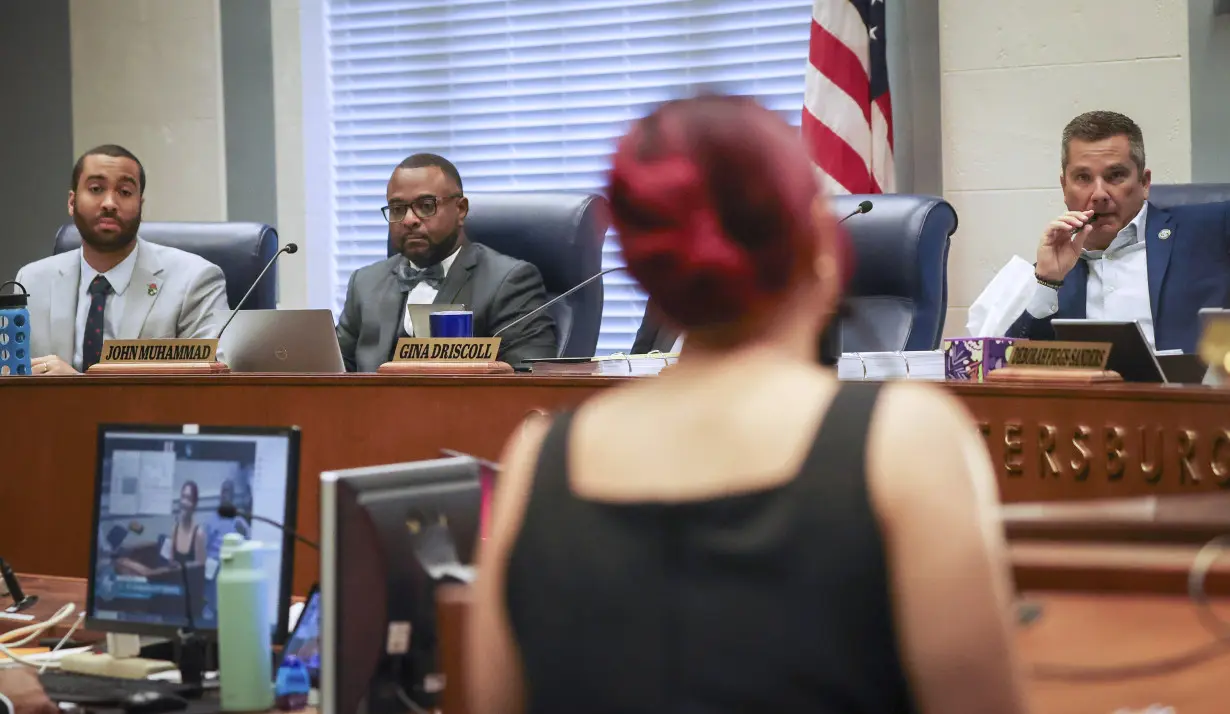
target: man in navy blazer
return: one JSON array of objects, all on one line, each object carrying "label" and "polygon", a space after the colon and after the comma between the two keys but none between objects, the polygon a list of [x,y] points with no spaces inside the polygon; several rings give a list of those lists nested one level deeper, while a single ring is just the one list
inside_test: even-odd
[{"label": "man in navy blazer", "polygon": [[1142,132],[1133,120],[1116,112],[1096,111],[1077,116],[1063,131],[1061,183],[1068,211],[1048,225],[1038,248],[1033,293],[1026,309],[1006,331],[1006,336],[1034,339],[1054,339],[1053,318],[1137,321],[1156,349],[1195,352],[1200,330],[1198,311],[1204,307],[1230,307],[1230,202],[1163,208],[1147,202],[1152,173],[1146,167]]}]

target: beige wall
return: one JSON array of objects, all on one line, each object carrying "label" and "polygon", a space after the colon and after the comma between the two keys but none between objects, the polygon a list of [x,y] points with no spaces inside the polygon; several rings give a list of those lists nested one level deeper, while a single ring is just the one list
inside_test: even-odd
[{"label": "beige wall", "polygon": [[300,0],[271,0],[272,40],[275,102],[274,107],[277,189],[277,223],[282,243],[297,242],[301,250],[296,255],[283,257],[278,267],[280,307],[294,309],[309,307],[307,271],[310,252],[306,239],[306,208],[304,174],[303,110],[300,11]]},{"label": "beige wall", "polygon": [[70,11],[74,148],[76,155],[98,144],[115,143],[125,146],[141,159],[148,177],[144,215],[145,220],[223,220],[227,219],[225,149],[218,0],[71,0]]},{"label": "beige wall", "polygon": [[1119,110],[1135,119],[1144,131],[1148,164],[1156,182],[1189,182],[1192,164],[1187,5],[1186,0],[994,0],[940,0],[940,32],[944,194],[961,216],[949,259],[949,311],[945,335],[964,335],[967,307],[1014,253],[1032,261],[1043,224],[1065,209],[1059,187],[1059,135],[1066,122],[1079,113],[1095,109]]}]

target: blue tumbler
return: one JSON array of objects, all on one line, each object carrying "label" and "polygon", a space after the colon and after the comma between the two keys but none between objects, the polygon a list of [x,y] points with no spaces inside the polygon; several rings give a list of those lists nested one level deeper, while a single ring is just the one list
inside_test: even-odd
[{"label": "blue tumbler", "polygon": [[430,330],[432,338],[473,338],[473,313],[469,311],[438,311],[430,314]]},{"label": "blue tumbler", "polygon": [[32,372],[29,351],[30,340],[28,303],[29,295],[24,286],[13,280],[0,285],[0,290],[9,285],[13,285],[22,292],[5,295],[0,295],[0,376],[19,375],[28,375]]}]

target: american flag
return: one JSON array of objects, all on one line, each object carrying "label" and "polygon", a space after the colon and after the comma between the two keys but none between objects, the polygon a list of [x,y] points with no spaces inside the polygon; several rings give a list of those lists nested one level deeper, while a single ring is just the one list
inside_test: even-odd
[{"label": "american flag", "polygon": [[814,0],[802,122],[802,135],[828,192],[832,194],[890,193],[895,190],[893,147],[892,114],[886,58],[885,0]]}]

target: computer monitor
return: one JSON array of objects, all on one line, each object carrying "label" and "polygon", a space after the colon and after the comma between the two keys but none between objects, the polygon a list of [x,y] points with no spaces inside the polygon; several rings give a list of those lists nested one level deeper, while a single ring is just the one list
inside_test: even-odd
[{"label": "computer monitor", "polygon": [[435,709],[443,686],[437,650],[435,587],[438,582],[472,562],[480,527],[481,467],[475,459],[465,456],[391,465],[321,473],[321,600],[322,608],[320,689],[322,714],[380,713]]},{"label": "computer monitor", "polygon": [[86,597],[87,627],[97,631],[165,636],[187,625],[204,632],[217,629],[217,579],[222,538],[233,531],[266,544],[271,551],[266,558],[272,640],[280,643],[285,636],[292,583],[293,538],[270,524],[217,516],[218,506],[228,502],[239,510],[283,523],[293,532],[296,521],[300,436],[298,427],[264,428],[169,425],[104,424],[99,426],[90,573]]}]

